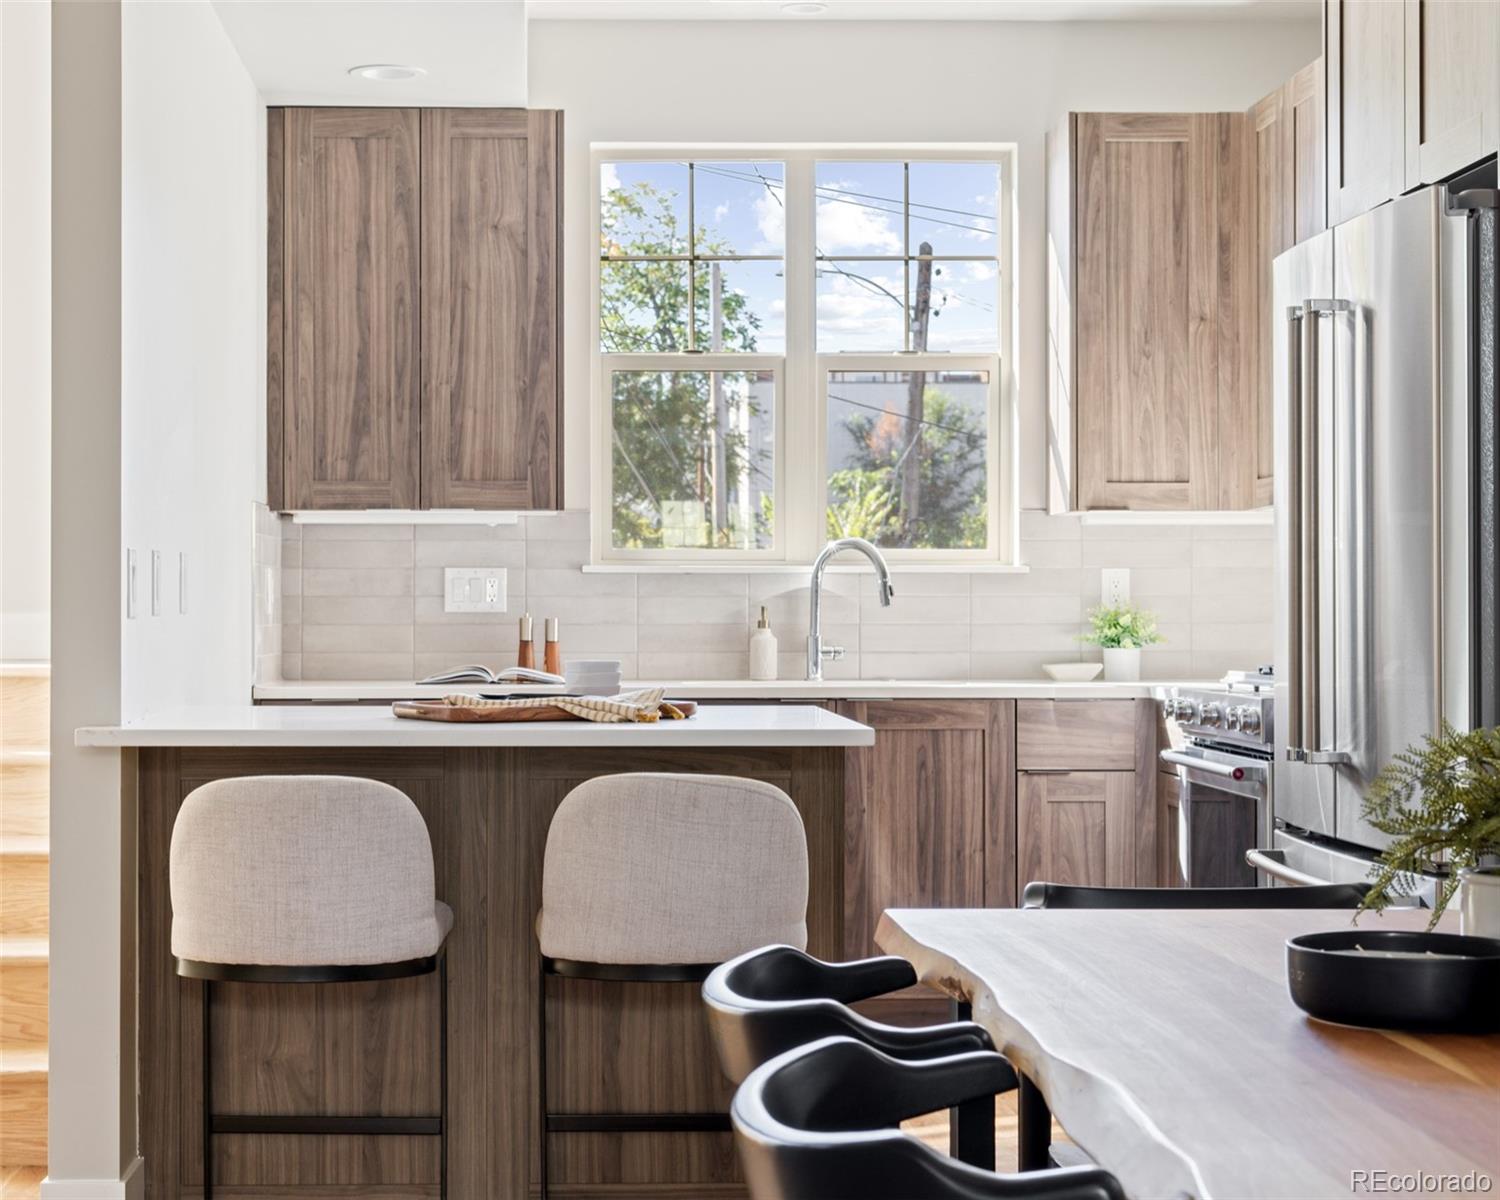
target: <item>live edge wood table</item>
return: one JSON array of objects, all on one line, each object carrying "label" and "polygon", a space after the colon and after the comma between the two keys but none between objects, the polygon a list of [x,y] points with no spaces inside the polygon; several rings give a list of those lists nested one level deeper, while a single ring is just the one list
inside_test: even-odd
[{"label": "live edge wood table", "polygon": [[[1431,1195],[1443,1190],[1442,1178],[1474,1172],[1466,1188],[1479,1194],[1500,1189],[1500,1036],[1417,1036],[1352,1029],[1313,1021],[1292,1004],[1284,980],[1284,941],[1295,934],[1349,927],[1348,911],[1027,911],[887,910],[876,934],[882,949],[911,959],[925,981],[973,1005],[973,1013],[1019,1070],[1032,1079],[1069,1135],[1140,1200],[1172,1197],[1307,1200],[1381,1194]],[[1361,917],[1362,928],[1421,928],[1428,913]]]},{"label": "live edge wood table", "polygon": [[[809,705],[707,707],[689,721],[627,726],[574,722],[457,726],[398,720],[382,709],[330,706],[194,710],[132,725],[79,731],[79,744],[124,748],[138,769],[140,1134],[148,1198],[201,1195],[200,983],[177,977],[170,949],[169,845],[174,818],[185,795],[209,780],[246,774],[337,773],[384,780],[410,795],[426,821],[434,849],[437,893],[457,914],[448,945],[449,1186],[455,1200],[521,1200],[539,1191],[538,958],[533,930],[547,827],[559,802],[581,780],[630,770],[721,773],[774,782],[792,797],[805,820],[810,858],[809,942],[812,953],[838,958],[842,946],[844,757],[847,747],[873,744],[870,728]],[[438,1111],[438,975],[384,983],[221,986],[212,994],[215,1112],[429,1115]],[[731,1094],[714,1061],[696,985],[552,980],[548,981],[548,1087],[551,1112],[727,1111]],[[228,1135],[216,1137],[215,1197],[436,1197],[439,1147],[432,1137]],[[554,1133],[548,1139],[550,1192],[558,1198],[743,1196],[730,1134],[698,1133]]]}]

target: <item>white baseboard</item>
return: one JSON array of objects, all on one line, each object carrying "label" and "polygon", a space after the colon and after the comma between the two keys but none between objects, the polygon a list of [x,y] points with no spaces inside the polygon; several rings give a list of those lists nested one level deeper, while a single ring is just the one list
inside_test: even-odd
[{"label": "white baseboard", "polygon": [[40,1200],[143,1200],[145,1180],[143,1158],[136,1157],[117,1180],[103,1179],[61,1179],[48,1176],[40,1182]]}]

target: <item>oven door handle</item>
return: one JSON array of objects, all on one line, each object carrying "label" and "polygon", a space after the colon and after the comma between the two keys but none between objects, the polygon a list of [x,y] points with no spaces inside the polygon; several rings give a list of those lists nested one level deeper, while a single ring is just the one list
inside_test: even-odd
[{"label": "oven door handle", "polygon": [[1162,749],[1159,754],[1160,760],[1171,765],[1235,780],[1256,779],[1264,779],[1264,767],[1258,764],[1233,765],[1190,755],[1174,749]]},{"label": "oven door handle", "polygon": [[1245,854],[1245,860],[1248,865],[1274,878],[1295,886],[1326,886],[1329,881],[1298,870],[1285,863],[1285,851],[1277,849],[1248,849]]}]

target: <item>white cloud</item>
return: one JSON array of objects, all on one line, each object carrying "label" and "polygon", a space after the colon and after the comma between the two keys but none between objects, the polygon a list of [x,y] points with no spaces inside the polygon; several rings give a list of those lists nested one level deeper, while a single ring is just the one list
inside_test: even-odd
[{"label": "white cloud", "polygon": [[760,253],[780,253],[785,245],[785,209],[780,196],[769,189],[763,189],[754,202],[757,226],[764,244],[756,249]]},{"label": "white cloud", "polygon": [[601,165],[601,192],[606,193],[621,188],[621,182],[615,164],[606,162]]},{"label": "white cloud", "polygon": [[970,262],[962,265],[969,280],[977,282],[984,282],[994,278],[997,274],[997,268],[994,264],[986,262]]},{"label": "white cloud", "polygon": [[[838,274],[823,274],[820,279],[817,306],[817,327],[819,348],[823,350],[866,350],[897,351],[902,346],[904,311],[894,298],[901,295],[902,281],[899,275],[868,276],[868,281]],[[884,288],[893,295],[880,291],[876,285]],[[819,268],[821,272],[832,268]]]},{"label": "white cloud", "polygon": [[[901,253],[903,246],[896,215],[859,204],[836,199],[818,199],[816,233],[819,250],[830,255],[849,252],[887,254]],[[843,181],[823,186],[835,189],[852,190],[850,183]]]},{"label": "white cloud", "polygon": [[727,202],[722,202],[715,207],[713,214],[713,218],[716,223],[721,223],[730,211],[730,204]]}]

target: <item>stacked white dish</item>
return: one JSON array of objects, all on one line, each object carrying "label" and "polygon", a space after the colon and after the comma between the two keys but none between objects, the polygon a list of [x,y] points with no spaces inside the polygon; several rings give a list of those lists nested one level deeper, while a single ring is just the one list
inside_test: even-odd
[{"label": "stacked white dish", "polygon": [[622,678],[622,665],[620,660],[570,660],[564,664],[565,688],[569,694],[610,696],[620,693]]}]

